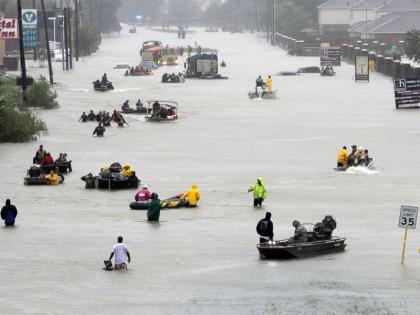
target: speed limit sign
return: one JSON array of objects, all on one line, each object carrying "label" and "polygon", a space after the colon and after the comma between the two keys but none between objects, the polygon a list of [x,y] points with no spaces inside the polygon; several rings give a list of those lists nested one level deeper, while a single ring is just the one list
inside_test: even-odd
[{"label": "speed limit sign", "polygon": [[419,207],[403,205],[401,207],[399,221],[399,227],[406,228],[415,229],[416,227],[418,208]]}]

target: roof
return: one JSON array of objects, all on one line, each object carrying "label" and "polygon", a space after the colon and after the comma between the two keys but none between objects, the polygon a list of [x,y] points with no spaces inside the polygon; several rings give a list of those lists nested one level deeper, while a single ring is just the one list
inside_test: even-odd
[{"label": "roof", "polygon": [[416,11],[420,11],[420,1],[418,0],[393,0],[393,1],[381,7],[378,11],[383,12],[399,12]]},{"label": "roof", "polygon": [[318,6],[318,9],[350,9],[357,4],[358,4],[364,1],[362,0],[330,0]]},{"label": "roof", "polygon": [[378,9],[394,1],[395,0],[365,0],[361,2],[355,5],[354,5],[352,9],[358,10],[373,9]]},{"label": "roof", "polygon": [[354,24],[349,28],[348,32],[364,33],[366,32],[372,34],[404,34],[408,31],[414,29],[420,30],[420,11],[418,12],[398,13],[394,13],[388,14],[377,19],[372,21],[367,21],[367,26],[365,22],[358,22]]}]

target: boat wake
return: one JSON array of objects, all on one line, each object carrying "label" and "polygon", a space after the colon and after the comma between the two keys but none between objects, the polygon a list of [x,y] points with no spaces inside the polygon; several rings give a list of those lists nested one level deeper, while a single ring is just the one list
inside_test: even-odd
[{"label": "boat wake", "polygon": [[360,166],[353,166],[346,169],[345,173],[350,174],[357,174],[374,175],[379,174],[379,172],[375,170]]}]

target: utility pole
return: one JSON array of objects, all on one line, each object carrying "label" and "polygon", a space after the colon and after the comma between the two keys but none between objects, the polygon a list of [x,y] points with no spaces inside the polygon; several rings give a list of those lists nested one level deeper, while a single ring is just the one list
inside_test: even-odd
[{"label": "utility pole", "polygon": [[273,47],[275,44],[275,40],[276,26],[275,22],[276,8],[276,0],[272,0],[272,43]]},{"label": "utility pole", "polygon": [[68,51],[68,22],[67,24],[68,16],[68,9],[66,8],[63,9],[64,13],[63,22],[64,32],[64,36],[65,54],[65,60],[66,70],[69,70]]},{"label": "utility pole", "polygon": [[72,38],[72,29],[71,25],[72,9],[70,8],[68,8],[68,37],[69,55],[69,65],[71,70],[73,67],[73,52],[72,45],[73,47]]},{"label": "utility pole", "polygon": [[79,58],[79,6],[80,2],[79,0],[75,0],[75,21],[74,25],[75,29],[75,56],[77,62]]},{"label": "utility pole", "polygon": [[266,22],[267,38],[267,42],[271,41],[270,40],[270,0],[266,0]]},{"label": "utility pole", "polygon": [[27,77],[26,79],[26,68],[25,57],[23,39],[22,17],[22,5],[21,0],[17,0],[18,19],[19,31],[18,29],[19,35],[19,45],[20,53],[21,73],[22,84],[23,100],[26,104]]},{"label": "utility pole", "polygon": [[[54,83],[53,78],[53,73],[51,61],[51,56],[50,49],[48,32],[47,21],[47,17],[45,13],[45,11],[44,0],[41,0],[42,9],[44,28],[45,34],[45,38],[47,54],[48,63],[49,73],[50,84],[52,85]],[[54,26],[55,24],[55,19],[54,21]],[[55,28],[54,31],[55,33]]]},{"label": "utility pole", "polygon": [[260,32],[261,31],[260,24],[260,19],[259,4],[259,0],[257,0],[256,3],[256,12],[257,28],[257,32]]},{"label": "utility pole", "polygon": [[253,14],[251,5],[252,5],[250,0],[249,6],[250,20],[251,24],[250,25],[251,29],[251,33],[253,33],[253,23],[254,25],[253,20]]},{"label": "utility pole", "polygon": [[[33,48],[33,60],[36,61],[37,59],[37,46],[36,44]],[[36,8],[35,0],[32,0],[32,5],[33,9],[37,9]],[[38,24],[36,27],[36,28],[38,32]]]}]

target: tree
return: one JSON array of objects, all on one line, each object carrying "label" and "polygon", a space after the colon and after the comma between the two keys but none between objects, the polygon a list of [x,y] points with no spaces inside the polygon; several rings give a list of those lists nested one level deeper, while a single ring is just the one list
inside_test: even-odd
[{"label": "tree", "polygon": [[98,14],[99,14],[100,27],[100,31],[104,34],[109,34],[113,32],[121,32],[121,26],[117,16],[118,9],[121,5],[121,0],[99,0],[98,4],[99,6]]},{"label": "tree", "polygon": [[407,34],[405,44],[405,50],[406,54],[408,57],[416,62],[420,62],[420,31],[414,30],[412,30],[407,32]]}]

